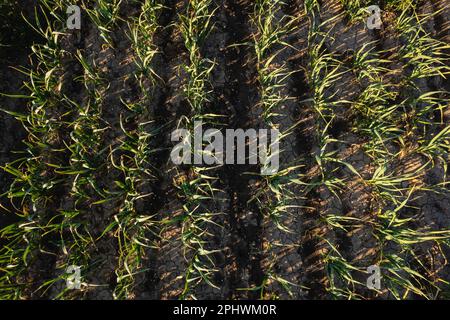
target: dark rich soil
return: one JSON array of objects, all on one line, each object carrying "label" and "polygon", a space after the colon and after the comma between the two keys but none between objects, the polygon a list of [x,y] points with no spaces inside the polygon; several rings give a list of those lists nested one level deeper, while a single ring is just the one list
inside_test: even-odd
[{"label": "dark rich soil", "polygon": [[[0,52],[0,92],[4,94],[14,95],[27,94],[23,87],[23,82],[27,77],[13,68],[21,66],[28,68],[30,67],[29,57],[33,43],[41,41],[40,37],[23,21],[22,14],[30,20],[34,14],[33,6],[35,1],[29,0],[20,2],[22,10],[15,10],[12,12],[3,12],[0,17],[2,21],[2,25],[0,29],[1,39],[0,43],[5,45]],[[0,165],[15,161],[23,156],[19,153],[25,150],[25,146],[19,143],[26,137],[26,132],[20,122],[16,121],[13,116],[2,112],[0,118],[0,127],[2,132],[0,136]],[[27,104],[25,100],[18,100],[4,95],[0,95],[0,108],[11,111],[21,113],[26,113]],[[6,192],[13,178],[2,170],[0,172],[0,194]],[[0,214],[0,228],[13,221],[15,216]],[[1,204],[8,208],[10,207],[8,201],[1,200]]]},{"label": "dark rich soil", "polygon": [[[261,294],[261,290],[241,290],[259,287],[272,272],[295,285],[289,295],[277,281],[269,282],[262,298],[303,299],[323,299],[332,297],[326,289],[329,284],[324,258],[330,250],[327,240],[339,248],[342,257],[362,270],[374,262],[379,254],[377,241],[370,224],[348,231],[332,228],[322,219],[331,214],[371,220],[376,204],[369,189],[356,180],[347,182],[337,198],[323,186],[304,193],[302,188],[290,185],[288,189],[294,196],[282,222],[291,227],[291,233],[276,229],[255,200],[258,190],[265,186],[266,180],[257,174],[259,167],[254,165],[224,165],[210,172],[216,177],[215,187],[221,191],[204,206],[221,214],[214,218],[218,226],[207,227],[211,235],[207,248],[217,251],[213,257],[217,271],[214,281],[220,288],[214,289],[201,283],[192,295],[201,299],[258,299]],[[162,79],[155,85],[144,83],[144,90],[153,91],[153,100],[144,102],[148,112],[139,122],[151,121],[156,133],[150,143],[156,150],[150,163],[155,176],[141,191],[152,195],[138,206],[139,214],[162,221],[182,216],[183,202],[174,181],[180,177],[189,176],[189,168],[175,166],[170,161],[170,133],[177,127],[179,118],[192,116],[189,105],[181,90],[187,75],[180,66],[189,62],[188,53],[177,25],[179,15],[184,13],[186,5],[183,1],[169,0],[159,19],[160,28],[154,40],[159,51],[154,62],[156,72]],[[261,115],[254,48],[247,44],[252,42],[255,31],[251,18],[254,6],[252,1],[217,0],[212,3],[217,7],[213,20],[215,26],[201,55],[216,62],[211,81],[211,92],[206,111],[224,116],[220,129],[244,129],[265,127]],[[121,116],[129,115],[121,101],[136,102],[143,98],[135,75],[136,71],[126,20],[139,15],[139,5],[133,1],[123,1],[120,12],[125,21],[119,22],[112,37],[115,48],[105,48],[94,24],[86,19],[81,31],[74,31],[64,35],[60,45],[69,53],[62,63],[64,71],[62,90],[70,98],[82,104],[88,97],[87,89],[77,80],[83,72],[79,62],[73,56],[81,49],[91,62],[98,66],[108,86],[103,87],[102,117],[106,130],[100,134],[102,149],[114,148],[125,137],[120,127]],[[283,93],[292,98],[278,110],[277,122],[284,131],[296,124],[295,128],[282,144],[281,167],[302,164],[295,173],[312,182],[317,175],[315,156],[318,152],[317,118],[310,103],[306,102],[312,94],[307,78],[308,58],[308,17],[304,15],[303,0],[290,0],[282,7],[282,13],[298,17],[299,28],[287,37],[288,49],[283,50],[274,62],[293,72],[286,79]],[[177,222],[150,235],[157,246],[147,249],[144,259],[145,271],[137,276],[132,298],[143,299],[176,299],[182,294],[187,263],[181,240],[182,224]],[[1,40],[10,47],[0,47],[0,92],[10,94],[28,94],[21,84],[28,79],[12,67],[30,67],[31,44],[42,40],[23,23],[18,9],[9,19],[8,23],[20,29],[7,32]],[[380,31],[368,31],[361,21],[352,25],[343,14],[329,31],[331,40],[325,43],[327,50],[335,53],[344,61],[367,43],[376,40],[375,50],[395,50],[399,36],[387,26]],[[75,298],[98,299],[112,299],[117,280],[114,270],[118,262],[118,238],[108,231],[90,251],[92,268],[88,269],[85,280],[91,285],[85,292],[74,294]],[[364,151],[365,138],[352,131],[353,114],[341,106],[334,111],[337,115],[329,131],[334,141],[330,148],[368,179],[374,171],[374,165]],[[41,284],[59,275],[58,263],[66,257],[52,234],[43,236],[27,275],[34,282],[25,292],[25,299],[53,298],[55,292],[38,290]],[[425,193],[410,203],[420,219],[414,223],[417,228],[448,229],[450,224],[450,195],[448,191],[437,194]],[[20,158],[28,135],[21,124],[8,114],[0,113],[0,167]],[[118,213],[122,199],[96,205],[100,198],[93,193],[91,203],[83,207],[83,218],[91,235],[98,238]],[[422,1],[420,8],[424,13],[439,11],[427,26],[432,36],[449,44],[449,0],[441,1]],[[450,281],[449,249],[428,243],[417,249],[437,277]],[[67,178],[54,196],[55,200],[43,210],[42,222],[49,222],[56,212],[76,208],[70,192],[71,178]],[[104,153],[104,164],[95,177],[103,190],[115,190],[114,182],[124,177],[122,173],[108,163],[108,153]],[[348,73],[335,86],[341,100],[354,100],[361,92],[352,74]],[[0,107],[7,110],[26,113],[27,100],[0,96]],[[322,1],[321,16],[316,18],[323,21],[344,11],[338,0]],[[4,209],[13,209],[4,195],[1,200],[0,229],[19,219]],[[449,80],[428,79],[422,86],[428,91],[450,90]],[[421,179],[427,183],[440,183],[443,171],[437,168],[425,173]],[[5,193],[14,179],[10,175],[0,170],[0,194]],[[32,15],[35,1],[20,0],[20,5],[26,18]],[[406,170],[424,160],[410,158],[398,163],[397,169]],[[335,175],[342,178],[352,174],[348,169],[335,165]],[[70,128],[61,131],[60,147],[70,140]],[[356,291],[369,299],[375,294],[362,287]],[[69,159],[66,151],[58,160],[67,166]],[[402,61],[394,61],[391,68],[402,70]],[[444,111],[446,124],[450,123],[449,106]],[[364,274],[356,272],[355,278],[364,283]],[[377,298],[393,298],[385,292]],[[450,294],[443,289],[442,298]]]}]

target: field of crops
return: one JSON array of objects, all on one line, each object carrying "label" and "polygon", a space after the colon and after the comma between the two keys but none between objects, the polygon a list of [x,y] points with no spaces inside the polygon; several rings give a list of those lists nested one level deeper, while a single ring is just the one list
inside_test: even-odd
[{"label": "field of crops", "polygon": [[[448,186],[450,133],[450,0],[190,0],[0,0],[0,299],[450,299],[450,190]],[[171,133],[178,128],[195,129],[194,122],[202,120],[204,129],[279,129],[280,169],[269,175],[260,174],[261,164],[173,164]],[[67,28],[67,8],[73,4],[81,8],[81,29]],[[367,27],[370,4],[381,7],[381,29]],[[68,270],[80,267],[80,288],[67,287]],[[381,271],[380,287],[368,287],[369,270],[375,266]]]}]

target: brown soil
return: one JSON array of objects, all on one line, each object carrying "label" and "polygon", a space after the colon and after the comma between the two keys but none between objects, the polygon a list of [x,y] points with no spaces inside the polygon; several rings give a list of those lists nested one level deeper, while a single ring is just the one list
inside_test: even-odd
[{"label": "brown soil", "polygon": [[[324,186],[303,194],[303,188],[293,185],[288,186],[288,191],[296,196],[289,201],[290,206],[280,223],[289,227],[290,232],[279,230],[253,198],[266,182],[257,173],[258,165],[225,165],[210,172],[217,178],[215,185],[220,191],[205,206],[213,212],[221,213],[213,219],[219,226],[209,226],[208,231],[212,234],[207,249],[220,251],[213,256],[217,271],[214,280],[219,289],[214,289],[204,283],[196,287],[192,295],[199,299],[252,299],[260,297],[260,290],[240,290],[258,287],[271,272],[293,284],[290,295],[277,281],[269,281],[263,298],[300,299],[329,299],[327,272],[323,257],[330,250],[325,238],[337,247],[345,259],[363,270],[376,261],[379,247],[370,223],[346,231],[329,227],[323,218],[330,214],[371,220],[377,206],[369,188],[358,180],[347,182],[337,198]],[[190,60],[176,24],[186,5],[185,1],[168,0],[159,21],[161,27],[154,40],[160,52],[155,59],[155,70],[163,80],[154,89],[150,83],[145,84],[147,90],[155,91],[153,100],[145,102],[148,113],[138,121],[153,121],[152,128],[158,129],[152,143],[158,150],[151,162],[156,177],[140,191],[152,194],[138,206],[139,215],[154,215],[158,221],[183,215],[183,202],[174,183],[180,176],[189,176],[189,168],[175,166],[170,161],[170,134],[182,116],[190,116],[188,103],[181,90],[187,76],[180,66]],[[260,97],[256,78],[257,70],[253,48],[247,45],[232,46],[253,41],[254,27],[251,21],[253,1],[215,0],[214,30],[209,36],[202,54],[216,63],[211,82],[212,93],[206,111],[223,115],[222,129],[265,128],[258,102]],[[74,101],[82,102],[87,100],[87,89],[75,80],[83,71],[74,56],[81,49],[88,60],[98,66],[109,86],[104,87],[102,111],[103,127],[107,129],[101,133],[102,148],[114,148],[125,136],[120,127],[120,117],[128,114],[121,101],[134,102],[142,100],[139,86],[133,75],[136,71],[126,22],[121,21],[113,34],[114,48],[105,48],[95,26],[87,21],[80,32],[71,32],[62,38],[61,45],[69,53],[63,62],[62,91]],[[313,181],[318,169],[314,157],[318,152],[317,118],[310,103],[304,101],[312,96],[305,71],[308,67],[307,45],[308,17],[303,14],[303,0],[288,0],[281,13],[299,17],[299,28],[287,37],[290,47],[283,50],[272,63],[293,72],[286,80],[280,93],[291,98],[277,112],[276,120],[282,132],[297,124],[291,135],[282,141],[281,167],[302,164],[295,174],[304,176],[305,181]],[[146,249],[143,263],[147,270],[136,277],[133,299],[177,299],[182,293],[189,254],[185,255],[181,239],[182,224],[173,224],[159,231],[155,248]],[[99,299],[112,299],[116,280],[114,269],[117,265],[118,247],[117,237],[111,231],[98,241],[90,253],[92,267],[88,269],[85,280],[90,286],[74,298]],[[343,15],[332,29],[326,47],[344,60],[368,42],[379,40],[374,46],[378,50],[396,49],[399,39],[387,22],[381,31],[368,31],[362,21],[351,25]],[[330,131],[335,140],[331,147],[339,159],[347,162],[367,179],[372,175],[376,167],[364,151],[365,138],[352,131],[352,113],[340,106],[335,112],[337,116]],[[38,289],[42,283],[61,274],[58,266],[67,257],[51,235],[40,239],[40,249],[29,268],[27,278],[34,282],[24,297],[31,299],[52,298],[58,289],[43,292]],[[27,93],[21,86],[26,77],[10,67],[30,66],[28,58],[32,41],[40,41],[28,28],[15,41],[0,57],[0,93]],[[417,228],[447,229],[450,225],[450,195],[449,191],[438,194],[426,193],[410,203],[420,219],[414,222]],[[15,151],[26,150],[20,142],[28,137],[20,123],[11,116],[1,112],[0,119],[0,167],[22,156]],[[121,200],[92,205],[101,198],[92,193],[91,204],[84,207],[83,219],[94,238],[98,237],[113,220],[121,205]],[[450,0],[438,1],[422,1],[420,11],[426,13],[443,9],[427,25],[432,36],[449,43]],[[450,281],[450,249],[446,248],[441,252],[434,243],[419,245],[417,249],[435,277]],[[75,209],[76,205],[70,193],[72,181],[69,177],[59,190],[55,201],[42,210],[42,220],[48,222],[56,211]],[[353,74],[347,73],[333,89],[339,91],[339,99],[354,100],[362,90],[357,84]],[[122,173],[111,166],[105,156],[105,164],[95,177],[102,188],[114,191],[114,181],[122,177]],[[339,0],[322,1],[321,21],[344,12]],[[0,96],[0,108],[23,113],[26,106],[24,100]],[[420,84],[425,91],[450,90],[450,81],[431,79]],[[139,6],[132,1],[123,1],[121,15],[124,19],[139,16]],[[442,168],[434,168],[419,178],[425,185],[442,181]],[[425,159],[405,157],[395,168],[405,172],[424,163]],[[0,195],[7,191],[13,177],[0,170]],[[335,176],[343,178],[353,175],[347,167],[335,165]],[[13,214],[0,214],[0,229],[16,220]],[[60,132],[58,146],[70,141],[70,130]],[[355,290],[367,299],[376,296],[362,285]],[[393,60],[392,70],[402,70],[402,62]],[[365,273],[355,272],[355,277],[365,284]],[[10,208],[9,202],[4,196],[0,201],[5,208]],[[69,160],[66,154],[57,160],[67,165]],[[446,125],[450,124],[450,110],[446,107]],[[443,287],[441,297],[445,298],[450,293]],[[384,292],[376,298],[393,298]],[[21,0],[25,8],[30,1]],[[29,15],[30,8],[23,11]]]}]

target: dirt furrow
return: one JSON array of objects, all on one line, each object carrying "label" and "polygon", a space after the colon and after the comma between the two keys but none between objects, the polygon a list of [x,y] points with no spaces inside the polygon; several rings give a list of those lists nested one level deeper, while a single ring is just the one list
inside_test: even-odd
[{"label": "dirt furrow", "polygon": [[183,213],[182,200],[178,198],[174,183],[183,176],[184,168],[179,168],[172,163],[170,157],[170,150],[173,146],[170,140],[171,132],[177,128],[178,122],[181,117],[188,114],[189,108],[180,91],[187,76],[180,66],[188,61],[187,53],[184,49],[182,35],[177,28],[178,16],[186,10],[185,4],[175,1],[166,1],[166,7],[163,11],[161,24],[163,28],[161,33],[157,35],[155,41],[161,51],[161,64],[157,71],[163,82],[161,98],[157,106],[155,106],[156,118],[162,120],[166,126],[159,135],[164,149],[167,145],[168,150],[160,155],[160,175],[162,206],[157,214],[157,220],[170,223],[162,227],[155,257],[157,261],[149,262],[153,265],[147,275],[147,288],[154,287],[148,292],[144,292],[140,298],[165,299],[178,299],[184,288],[184,275],[187,268],[187,262],[184,257],[183,245],[181,239],[181,224],[179,220]]},{"label": "dirt furrow", "polygon": [[[263,275],[260,262],[261,258],[261,233],[260,229],[262,218],[256,205],[249,203],[253,191],[258,184],[258,178],[246,173],[253,172],[258,172],[259,168],[253,165],[234,165],[226,164],[221,171],[221,179],[227,183],[227,191],[231,206],[227,210],[227,218],[230,231],[228,246],[230,253],[228,258],[229,272],[227,281],[229,285],[229,291],[224,298],[253,298],[257,296],[253,291],[239,290],[261,285]],[[246,42],[250,42],[253,30],[249,22],[250,16],[253,11],[253,3],[249,1],[223,1],[225,23],[224,30],[228,37],[224,48],[225,62],[225,85],[219,100],[227,115],[227,129],[242,129],[257,128],[252,113],[258,101],[258,95],[255,80],[256,71],[252,49]]]}]

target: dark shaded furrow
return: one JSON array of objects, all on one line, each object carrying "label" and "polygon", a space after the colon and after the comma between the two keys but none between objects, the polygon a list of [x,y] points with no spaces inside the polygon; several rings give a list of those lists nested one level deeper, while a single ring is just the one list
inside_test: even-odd
[{"label": "dark shaded furrow", "polygon": [[[225,165],[221,173],[223,181],[227,181],[229,195],[231,203],[228,214],[228,222],[231,233],[229,247],[232,254],[230,261],[231,269],[229,282],[230,290],[225,298],[257,298],[257,292],[237,291],[238,288],[247,288],[260,285],[263,278],[263,272],[261,268],[261,229],[262,217],[255,203],[249,203],[254,189],[258,184],[257,177],[252,176],[247,172],[258,172],[258,166],[250,165]],[[249,1],[225,1],[224,5],[227,24],[225,30],[229,36],[225,53],[226,59],[226,85],[219,103],[224,106],[229,117],[228,129],[242,129],[255,128],[255,119],[251,117],[252,111],[256,107],[258,94],[255,80],[256,70],[252,54],[252,48],[243,44],[251,40],[252,32],[249,20],[253,10],[253,3]]]}]

